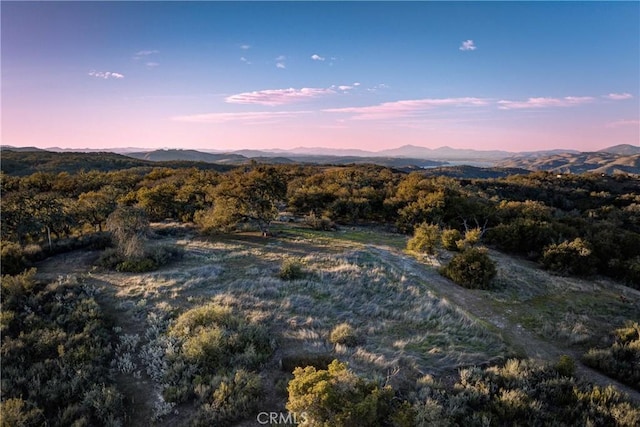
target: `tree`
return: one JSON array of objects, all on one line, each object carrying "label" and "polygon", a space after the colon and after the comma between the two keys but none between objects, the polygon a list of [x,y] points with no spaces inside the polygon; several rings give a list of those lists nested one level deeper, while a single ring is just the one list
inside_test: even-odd
[{"label": "tree", "polygon": [[145,187],[140,188],[137,193],[138,206],[145,210],[149,218],[153,221],[160,221],[166,218],[177,218],[178,204],[176,200],[178,190],[173,183],[167,183],[163,182],[149,188]]},{"label": "tree", "polygon": [[119,252],[126,258],[141,258],[144,254],[144,239],[148,231],[149,223],[148,219],[144,211],[138,208],[127,206],[120,206],[107,218],[107,230],[111,232]]},{"label": "tree", "polygon": [[89,224],[99,231],[102,232],[102,225],[107,219],[109,215],[113,212],[116,207],[116,201],[119,195],[119,191],[115,188],[111,186],[106,186],[97,191],[91,191],[80,194],[77,203],[77,214],[80,220]]},{"label": "tree", "polygon": [[264,236],[268,235],[271,222],[278,216],[278,203],[285,199],[287,186],[284,178],[277,168],[269,166],[256,166],[247,172],[239,171],[231,172],[216,188],[214,192],[214,207],[212,211],[213,225],[217,227],[228,227],[236,224],[243,219],[255,222]]},{"label": "tree", "polygon": [[408,241],[407,245],[407,249],[419,252],[425,252],[429,254],[434,254],[436,249],[441,241],[441,231],[438,225],[423,223],[415,229],[413,238]]}]

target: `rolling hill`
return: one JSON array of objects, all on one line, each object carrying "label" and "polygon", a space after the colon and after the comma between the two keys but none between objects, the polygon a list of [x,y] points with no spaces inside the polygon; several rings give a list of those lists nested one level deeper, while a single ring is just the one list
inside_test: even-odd
[{"label": "rolling hill", "polygon": [[539,170],[549,171],[561,173],[577,173],[592,172],[608,174],[623,173],[640,174],[640,154],[622,155],[604,151],[596,152],[554,154],[540,157],[518,156],[498,162],[496,166],[504,168],[520,168],[534,171]]}]

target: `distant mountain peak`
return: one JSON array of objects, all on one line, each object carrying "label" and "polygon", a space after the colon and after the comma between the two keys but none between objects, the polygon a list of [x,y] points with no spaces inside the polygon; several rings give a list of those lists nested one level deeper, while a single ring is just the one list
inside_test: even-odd
[{"label": "distant mountain peak", "polygon": [[631,155],[640,154],[640,146],[636,145],[626,144],[621,144],[598,150],[598,152],[602,152],[623,155]]}]

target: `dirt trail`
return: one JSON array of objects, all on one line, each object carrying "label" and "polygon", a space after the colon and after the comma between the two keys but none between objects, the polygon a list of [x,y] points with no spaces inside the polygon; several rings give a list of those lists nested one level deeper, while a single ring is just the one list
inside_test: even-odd
[{"label": "dirt trail", "polygon": [[489,299],[476,292],[470,291],[453,283],[439,274],[434,268],[424,265],[393,248],[377,245],[368,245],[367,249],[383,260],[390,266],[402,271],[404,275],[424,284],[435,292],[439,297],[444,298],[456,306],[473,316],[488,323],[500,331],[501,337],[517,351],[530,358],[553,363],[557,362],[561,355],[569,355],[576,361],[576,376],[598,385],[603,386],[612,385],[624,392],[634,401],[640,404],[640,392],[633,389],[587,366],[580,362],[581,352],[575,350],[556,342],[541,339],[518,324],[514,324],[505,316],[492,310]]},{"label": "dirt trail", "polygon": [[[97,289],[96,299],[100,305],[105,316],[112,325],[120,330],[119,335],[129,334],[143,336],[145,323],[143,319],[132,315],[131,311],[118,307],[119,298],[115,295],[124,285],[126,275],[113,273],[107,274],[97,274],[87,273],[92,270],[92,265],[99,255],[97,251],[75,251],[69,253],[53,256],[37,264],[37,279],[44,281],[52,281],[70,275],[81,277],[83,282]],[[143,426],[152,425],[150,421],[152,414],[151,402],[155,401],[154,397],[157,393],[152,380],[144,372],[138,379],[132,374],[117,372],[115,378],[119,389],[124,395],[128,409],[123,423],[127,426]]]}]

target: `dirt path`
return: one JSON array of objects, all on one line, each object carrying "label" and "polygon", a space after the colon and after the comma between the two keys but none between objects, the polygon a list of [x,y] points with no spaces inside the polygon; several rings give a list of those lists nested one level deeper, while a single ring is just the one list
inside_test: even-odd
[{"label": "dirt path", "polygon": [[603,386],[612,385],[624,392],[636,403],[640,403],[640,392],[633,389],[587,366],[580,362],[581,352],[575,350],[556,342],[541,339],[518,324],[513,324],[508,317],[492,310],[492,302],[479,293],[464,288],[453,283],[439,274],[436,269],[421,263],[401,252],[389,247],[368,245],[367,249],[373,253],[389,265],[403,272],[406,277],[411,277],[431,289],[440,297],[444,298],[471,315],[489,324],[497,329],[505,341],[511,345],[518,353],[530,358],[553,363],[557,362],[561,355],[569,355],[576,361],[576,376],[598,385]]},{"label": "dirt path", "polygon": [[[126,275],[117,273],[102,274],[98,273],[90,273],[93,264],[100,252],[90,251],[75,251],[69,253],[53,256],[37,264],[37,278],[44,281],[51,281],[56,280],[61,276],[75,275],[82,278],[83,282],[97,290],[96,299],[100,306],[105,317],[115,330],[114,334],[118,336],[133,335],[144,336],[145,320],[141,316],[137,315],[127,306],[118,303],[121,299],[116,296],[126,285]],[[127,411],[124,416],[124,426],[149,426],[153,411],[151,404],[155,401],[158,391],[137,360],[140,375],[126,374],[119,371],[115,373],[115,380],[125,399]]]}]

